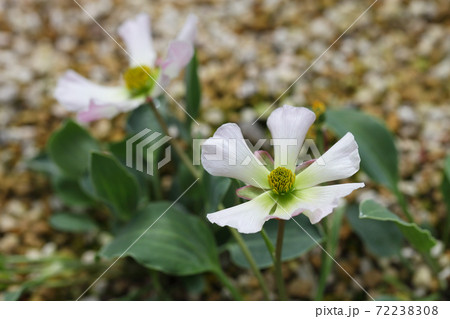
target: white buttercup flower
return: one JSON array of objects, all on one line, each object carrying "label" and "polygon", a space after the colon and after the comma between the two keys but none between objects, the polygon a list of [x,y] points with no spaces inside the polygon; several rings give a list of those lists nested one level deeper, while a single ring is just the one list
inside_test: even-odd
[{"label": "white buttercup flower", "polygon": [[[82,122],[87,122],[103,118],[111,118],[119,113],[129,111],[141,105],[149,96],[155,97],[163,93],[160,86],[165,87],[188,64],[194,53],[194,44],[196,33],[197,18],[193,15],[189,16],[184,26],[175,40],[170,43],[166,58],[159,60],[153,47],[150,24],[150,17],[143,13],[132,19],[126,21],[119,27],[118,32],[125,44],[126,51],[130,56],[129,67],[123,75],[123,80],[121,85],[113,87],[109,86],[102,86],[94,83],[72,70],[67,71],[59,80],[54,93],[55,98],[70,111],[77,112],[78,120]],[[159,84],[155,83],[155,79]]]},{"label": "white buttercup flower", "polygon": [[333,211],[342,197],[346,196],[356,189],[363,187],[365,183],[348,183],[336,185],[319,186],[320,184],[350,177],[359,170],[360,158],[358,152],[358,146],[352,134],[348,133],[318,159],[297,165],[297,160],[307,132],[315,119],[315,114],[306,108],[286,105],[272,112],[268,119],[267,124],[271,132],[273,141],[290,141],[285,148],[281,147],[282,143],[274,143],[274,161],[267,152],[258,151],[253,154],[245,142],[240,128],[235,123],[227,123],[218,128],[215,134],[203,144],[201,157],[203,168],[212,175],[239,179],[248,185],[237,190],[237,195],[250,201],[207,215],[210,221],[221,226],[230,226],[242,233],[254,233],[261,230],[265,221],[274,218],[286,220],[301,213],[305,214],[313,224],[318,222]]}]

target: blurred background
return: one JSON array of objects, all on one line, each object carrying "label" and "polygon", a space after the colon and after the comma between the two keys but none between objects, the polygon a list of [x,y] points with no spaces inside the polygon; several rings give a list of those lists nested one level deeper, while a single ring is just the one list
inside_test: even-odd
[{"label": "blurred background", "polygon": [[[108,234],[84,235],[63,233],[52,229],[48,220],[53,211],[65,208],[54,195],[47,178],[27,169],[27,162],[45,148],[48,137],[70,114],[51,97],[58,78],[66,69],[72,69],[101,84],[117,84],[129,61],[120,49],[72,0],[0,0],[0,290],[33,280],[33,287],[21,298],[29,300],[52,299],[73,299],[106,268],[94,262],[96,251],[101,243],[108,240]],[[395,135],[400,157],[401,189],[417,222],[439,227],[447,213],[440,189],[444,159],[450,149],[450,4],[448,0],[424,1],[380,0],[322,56],[275,105],[307,106],[318,100],[328,107],[354,107],[382,119]],[[260,136],[268,111],[260,120],[260,126],[248,126],[294,82],[355,20],[373,2],[350,0],[259,1],[191,0],[77,0],[114,38],[119,39],[116,31],[121,22],[141,12],[150,13],[155,46],[159,55],[163,55],[170,40],[174,38],[190,12],[199,16],[197,48],[203,96],[199,134],[206,137],[211,135],[217,126],[229,121],[241,123],[246,136]],[[341,231],[338,259],[342,266],[370,292],[396,294],[407,299],[431,296],[438,288],[428,268],[412,249],[404,248],[401,257],[377,258],[363,247],[345,221]],[[142,278],[138,265],[118,263],[91,291],[92,299],[149,299],[154,295],[145,288],[153,279],[148,273]],[[311,299],[317,279],[314,271],[320,263],[320,248],[286,264],[287,288],[293,299]],[[172,297],[179,299],[223,299],[224,293],[214,279],[205,282],[190,278],[165,280],[173,283]],[[361,299],[363,293],[337,268],[325,297],[329,299]],[[111,120],[100,120],[90,125],[91,133],[102,141],[118,141],[124,137],[125,114]],[[230,269],[239,286],[245,287],[249,299],[260,299],[257,284],[249,272],[239,269]],[[385,189],[370,185],[358,193],[361,198],[375,198],[387,206],[397,201]],[[440,242],[432,252],[439,257],[445,279],[450,275],[450,251]],[[183,81],[174,81],[167,91],[177,99],[185,95]],[[11,261],[5,256],[14,256],[17,269],[2,272],[2,266]],[[414,271],[409,273],[399,266],[399,258],[404,258]],[[32,265],[19,266],[27,258],[43,261]]]}]

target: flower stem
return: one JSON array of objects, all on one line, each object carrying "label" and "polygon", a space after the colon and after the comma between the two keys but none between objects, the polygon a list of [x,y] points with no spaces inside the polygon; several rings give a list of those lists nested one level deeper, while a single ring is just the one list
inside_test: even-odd
[{"label": "flower stem", "polygon": [[273,263],[275,263],[275,248],[272,243],[270,239],[264,229],[264,227],[261,231],[261,234],[272,259]]},{"label": "flower stem", "polygon": [[279,220],[278,227],[277,240],[275,254],[275,273],[276,279],[279,295],[279,299],[283,301],[287,299],[285,288],[284,279],[282,273],[282,259],[281,261],[283,242],[285,226],[285,220]]},{"label": "flower stem", "polygon": [[[329,256],[325,251],[322,252],[321,263],[321,267],[319,280],[317,292],[315,298],[316,301],[319,301],[323,299],[324,294],[328,277],[331,272],[333,264],[332,259],[333,256],[335,256],[339,240],[339,232],[342,224],[342,220],[345,212],[345,207],[339,207],[333,214],[328,217],[323,219],[323,225],[324,231],[326,235],[325,249],[332,257]],[[331,221],[331,225],[327,224]]]},{"label": "flower stem", "polygon": [[[169,140],[175,151],[179,157],[189,170],[194,177],[200,179],[202,174],[195,168],[190,160],[176,139],[173,138]],[[167,124],[156,107],[154,101],[150,98],[148,98],[147,101],[155,115],[156,118],[163,131],[166,136],[170,136]]]},{"label": "flower stem", "polygon": [[214,272],[217,276],[219,280],[223,283],[225,287],[227,287],[234,299],[239,301],[243,300],[242,296],[241,295],[236,288],[230,281],[226,275],[221,268],[217,268]]},{"label": "flower stem", "polygon": [[414,222],[414,218],[413,217],[409,211],[407,203],[403,194],[397,189],[395,192],[396,195],[399,203],[403,211],[409,222]]},{"label": "flower stem", "polygon": [[240,234],[236,229],[229,227],[229,229],[234,238],[238,244],[249,264],[260,285],[264,295],[265,300],[270,300],[268,287],[267,286],[265,282],[261,272],[256,263],[248,247]]}]

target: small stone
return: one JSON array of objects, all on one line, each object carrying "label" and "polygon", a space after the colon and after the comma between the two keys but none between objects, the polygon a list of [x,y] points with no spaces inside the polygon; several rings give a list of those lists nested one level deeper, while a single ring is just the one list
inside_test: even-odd
[{"label": "small stone", "polygon": [[15,251],[18,247],[20,243],[20,241],[18,235],[13,233],[7,233],[1,238],[0,239],[0,251],[3,253],[11,253]]},{"label": "small stone", "polygon": [[426,288],[430,287],[430,284],[432,280],[432,274],[430,270],[427,266],[421,265],[417,267],[413,276],[413,284],[417,287],[422,287]]}]

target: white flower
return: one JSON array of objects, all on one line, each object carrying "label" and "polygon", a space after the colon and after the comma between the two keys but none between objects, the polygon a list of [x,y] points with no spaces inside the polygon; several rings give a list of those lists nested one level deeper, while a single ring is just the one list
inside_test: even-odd
[{"label": "white flower", "polygon": [[316,223],[332,212],[338,204],[339,199],[350,194],[353,190],[363,187],[365,183],[350,183],[335,185],[319,186],[319,184],[350,177],[359,170],[360,158],[358,152],[358,146],[352,134],[348,133],[318,159],[297,165],[298,156],[306,134],[315,119],[315,114],[306,108],[285,105],[271,113],[267,122],[274,141],[290,141],[285,148],[281,147],[282,143],[274,143],[274,161],[267,152],[256,151],[254,155],[246,144],[240,129],[236,124],[228,123],[221,126],[214,135],[203,144],[201,160],[204,167],[211,175],[228,177],[241,180],[248,185],[237,190],[237,195],[250,201],[206,216],[210,221],[221,226],[230,226],[242,233],[254,233],[260,231],[267,220],[277,218],[286,220],[301,213],[305,214],[312,223]]},{"label": "white flower", "polygon": [[111,118],[119,113],[129,111],[141,105],[148,96],[156,97],[162,93],[161,87],[155,83],[154,78],[163,87],[167,86],[171,79],[175,78],[188,63],[193,56],[197,19],[194,15],[190,15],[176,39],[171,42],[168,49],[167,56],[163,59],[157,60],[157,56],[153,46],[150,25],[150,17],[143,13],[132,19],[126,21],[119,27],[118,32],[124,43],[127,52],[130,56],[129,67],[124,74],[122,84],[114,87],[95,84],[72,70],[67,71],[58,81],[54,94],[55,98],[70,111],[77,112],[78,121],[87,122],[103,118]]}]

